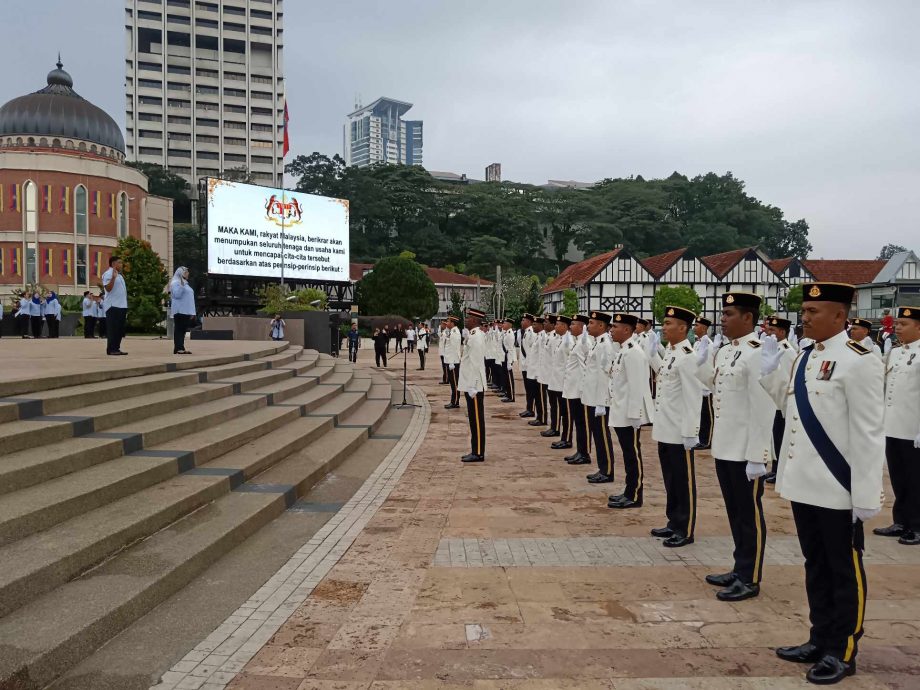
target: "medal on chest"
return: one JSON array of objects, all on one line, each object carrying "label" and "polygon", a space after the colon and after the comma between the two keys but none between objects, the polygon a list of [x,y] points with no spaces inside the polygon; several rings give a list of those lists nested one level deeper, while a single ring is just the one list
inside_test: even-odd
[{"label": "medal on chest", "polygon": [[836,362],[834,361],[826,360],[822,362],[816,379],[822,381],[827,381],[831,379],[835,368]]}]

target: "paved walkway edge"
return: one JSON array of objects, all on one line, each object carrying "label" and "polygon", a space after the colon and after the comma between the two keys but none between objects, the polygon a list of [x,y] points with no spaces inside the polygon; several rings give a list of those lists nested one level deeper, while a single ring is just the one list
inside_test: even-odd
[{"label": "paved walkway edge", "polygon": [[416,386],[410,386],[411,400],[418,406],[403,436],[350,500],[257,591],[206,638],[162,676],[153,690],[223,690],[309,596],[313,590],[345,553],[394,488],[425,438],[430,420],[430,406],[425,395]]}]

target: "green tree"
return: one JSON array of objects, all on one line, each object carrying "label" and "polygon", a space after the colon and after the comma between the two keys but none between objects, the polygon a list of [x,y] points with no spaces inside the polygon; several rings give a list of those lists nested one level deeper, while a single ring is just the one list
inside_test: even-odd
[{"label": "green tree", "polygon": [[880,260],[886,260],[886,261],[896,254],[907,251],[907,248],[903,246],[889,243],[882,247],[877,258]]},{"label": "green tree", "polygon": [[175,224],[173,235],[173,259],[175,266],[184,266],[190,270],[190,284],[197,291],[205,277],[207,272],[207,251],[206,244],[201,236],[199,226],[191,224]]},{"label": "green tree", "polygon": [[802,284],[798,284],[791,287],[782,301],[786,312],[797,313],[801,311],[803,299],[803,291]]},{"label": "green tree", "polygon": [[169,277],[160,258],[152,248],[149,242],[128,236],[119,240],[116,254],[124,263],[124,278],[127,288],[128,301],[127,326],[130,331],[145,333],[154,332],[157,327],[165,318],[164,302],[165,292]]},{"label": "green tree", "polygon": [[190,197],[192,191],[187,181],[183,177],[172,172],[159,164],[134,161],[125,164],[138,170],[148,177],[148,194],[169,198],[173,200],[173,218],[175,223],[186,223],[191,222],[191,204]]},{"label": "green tree", "polygon": [[662,323],[667,306],[677,306],[693,311],[696,315],[702,310],[702,303],[697,293],[692,287],[685,285],[678,285],[674,286],[660,286],[653,296],[651,307],[656,323]]},{"label": "green tree", "polygon": [[375,264],[373,270],[356,285],[356,297],[361,315],[377,315],[396,314],[411,320],[419,319],[427,320],[437,313],[439,306],[438,293],[433,283],[419,263],[407,258],[395,256],[382,259]]},{"label": "green tree", "polygon": [[[327,303],[327,294],[321,290],[314,288],[306,288],[294,291],[290,291],[287,287],[282,288],[280,284],[275,283],[264,286],[256,291],[260,300],[261,306],[259,310],[261,313],[272,314],[283,312],[300,311],[321,311],[326,309]],[[318,305],[311,304],[319,301]]]},{"label": "green tree", "polygon": [[563,307],[560,313],[563,315],[571,317],[578,313],[578,299],[577,292],[573,289],[567,289],[563,291]]},{"label": "green tree", "polygon": [[534,315],[539,315],[543,313],[544,309],[544,305],[539,281],[536,276],[530,276],[529,285],[527,289],[525,297],[523,301],[523,312],[530,313]]},{"label": "green tree", "polygon": [[765,300],[761,302],[760,314],[760,318],[772,316],[777,311]]},{"label": "green tree", "polygon": [[450,292],[451,307],[450,305],[449,314],[458,317],[462,322],[465,308],[465,305],[463,297],[461,293],[455,290]]}]

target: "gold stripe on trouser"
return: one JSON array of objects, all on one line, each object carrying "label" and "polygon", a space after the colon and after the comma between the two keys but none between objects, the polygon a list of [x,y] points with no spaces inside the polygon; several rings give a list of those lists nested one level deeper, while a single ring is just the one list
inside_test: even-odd
[{"label": "gold stripe on trouser", "polygon": [[607,470],[606,475],[611,476],[612,474],[612,456],[609,443],[609,428],[607,425],[607,414],[605,413],[601,418],[601,434],[605,446],[607,458]]},{"label": "gold stripe on trouser", "polygon": [[852,659],[855,650],[856,636],[862,628],[865,609],[865,580],[863,571],[860,567],[859,556],[855,547],[852,551],[852,557],[857,585],[857,618],[853,633],[847,639],[847,643],[844,655],[843,661],[849,663]]},{"label": "gold stripe on trouser", "polygon": [[561,406],[562,402],[561,393],[559,396],[555,396],[557,401],[556,408],[556,418],[552,428],[556,429],[561,431],[561,419],[562,413]]},{"label": "gold stripe on trouser", "polygon": [[761,510],[758,504],[758,491],[760,483],[763,481],[763,477],[756,477],[753,482],[754,519],[756,532],[756,547],[752,580],[753,584],[759,584],[761,575],[764,544],[764,540],[761,525]]},{"label": "gold stripe on trouser", "polygon": [[639,448],[639,429],[633,428],[633,448],[638,466],[638,479],[634,495],[632,500],[637,501],[639,500],[639,491],[641,490],[643,482],[643,467],[641,455]]},{"label": "gold stripe on trouser", "polygon": [[709,410],[709,414],[708,435],[706,441],[706,445],[711,445],[714,428],[714,412],[712,400],[713,396],[711,393],[710,395],[706,396],[708,403]]},{"label": "gold stripe on trouser", "polygon": [[687,466],[688,478],[689,513],[686,537],[693,537],[693,529],[695,521],[695,512],[694,477],[693,467],[691,459],[691,451],[685,449],[685,454]]},{"label": "gold stripe on trouser", "polygon": [[567,440],[572,443],[573,421],[573,417],[572,410],[571,399],[563,399],[566,404],[568,412],[568,421],[566,435]]},{"label": "gold stripe on trouser", "polygon": [[587,452],[590,453],[592,449],[592,433],[590,427],[590,419],[588,411],[588,406],[582,403],[584,415],[586,432],[586,437]]},{"label": "gold stripe on trouser", "polygon": [[477,395],[473,397],[475,421],[477,438],[477,455],[482,455],[482,441],[480,428],[480,422],[478,406],[478,392]]}]

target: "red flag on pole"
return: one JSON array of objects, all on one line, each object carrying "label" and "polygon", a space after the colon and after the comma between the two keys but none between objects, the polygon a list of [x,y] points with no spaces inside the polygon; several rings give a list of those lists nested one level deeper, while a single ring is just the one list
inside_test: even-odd
[{"label": "red flag on pole", "polygon": [[284,158],[288,154],[289,148],[289,142],[288,123],[289,119],[287,102],[285,95],[284,106],[284,118],[283,122],[284,126],[283,143],[283,152],[282,157]]}]

